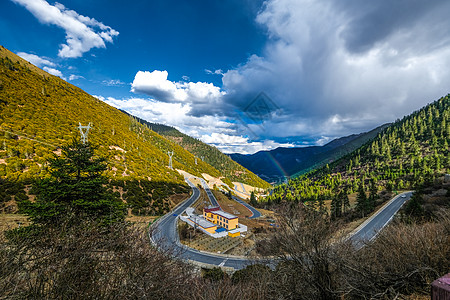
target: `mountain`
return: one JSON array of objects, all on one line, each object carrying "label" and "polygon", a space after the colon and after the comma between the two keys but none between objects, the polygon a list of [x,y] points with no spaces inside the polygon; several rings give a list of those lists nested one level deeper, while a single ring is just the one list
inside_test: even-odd
[{"label": "mountain", "polygon": [[145,125],[162,136],[176,143],[197,157],[197,161],[202,160],[217,169],[225,178],[223,181],[233,188],[232,180],[248,184],[252,186],[264,188],[271,187],[268,183],[257,176],[250,171],[234,161],[215,147],[202,142],[199,139],[193,138],[181,132],[173,127],[161,124],[152,123],[135,117],[137,121]]},{"label": "mountain", "polygon": [[303,175],[275,188],[271,196],[267,198],[268,202],[278,202],[286,200],[313,201],[331,199],[342,192],[352,193],[358,190],[368,192],[369,188],[375,192],[381,190],[391,190],[414,189],[426,185],[431,185],[435,179],[449,173],[450,159],[449,151],[450,137],[450,95],[448,95],[397,121],[378,133],[376,137],[359,148],[330,164]]},{"label": "mountain", "polygon": [[260,151],[252,155],[232,154],[229,156],[239,164],[247,168],[262,178],[270,182],[283,181],[286,176],[298,176],[310,170],[332,162],[356,149],[374,137],[390,124],[385,124],[368,132],[342,137],[334,140],[322,146],[316,146],[296,148],[286,148],[280,147],[276,149],[268,151]]},{"label": "mountain", "polygon": [[[129,205],[132,210],[147,214],[162,214],[175,204],[169,196],[189,190],[180,174],[176,171],[168,168],[168,151],[173,151],[173,169],[181,169],[197,176],[206,173],[215,177],[223,177],[220,171],[204,161],[199,160],[196,165],[194,155],[176,143],[165,138],[130,116],[114,108],[59,78],[47,73],[0,46],[0,209],[8,207],[14,200],[19,201],[29,196],[29,186],[35,179],[46,175],[45,163],[47,159],[60,152],[60,147],[74,138],[80,138],[79,123],[83,125],[92,124],[88,136],[89,141],[98,147],[97,154],[107,158],[109,168],[106,175],[110,178],[111,186]],[[262,187],[269,185],[260,180]]]}]

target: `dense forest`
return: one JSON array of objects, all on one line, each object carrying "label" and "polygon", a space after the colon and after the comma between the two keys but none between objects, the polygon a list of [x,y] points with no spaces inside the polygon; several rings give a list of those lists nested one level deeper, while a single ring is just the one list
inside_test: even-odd
[{"label": "dense forest", "polygon": [[357,149],[367,142],[372,139],[389,124],[384,124],[368,132],[355,134],[335,139],[328,143],[322,146],[314,146],[287,148],[281,147],[271,150],[265,150],[257,152],[253,154],[240,154],[236,153],[229,155],[232,159],[241,165],[247,168],[262,178],[272,183],[281,183],[285,181],[287,176],[292,177],[296,177],[318,168],[332,162]]},{"label": "dense forest", "polygon": [[79,122],[83,125],[91,125],[88,135],[88,141],[97,146],[96,154],[107,159],[108,167],[106,174],[110,180],[111,187],[127,202],[133,211],[146,214],[164,214],[173,205],[168,196],[178,193],[185,193],[190,191],[178,171],[167,168],[169,162],[168,151],[174,151],[173,162],[174,169],[182,169],[199,177],[203,172],[219,178],[223,175],[215,168],[201,160],[195,163],[195,157],[179,145],[163,137],[135,119],[112,107],[57,77],[48,74],[0,46],[0,210],[15,211],[15,201],[27,200],[30,191],[29,186],[35,179],[47,177],[46,162],[55,155],[59,155],[61,147],[74,139],[80,139]]},{"label": "dense forest", "polygon": [[336,214],[340,214],[348,208],[348,194],[358,192],[358,209],[365,213],[369,212],[375,206],[369,202],[374,200],[380,190],[390,191],[412,189],[430,182],[449,171],[450,161],[449,151],[450,135],[450,96],[448,95],[405,117],[386,128],[373,139],[355,151],[328,165],[291,180],[286,184],[280,185],[273,189],[272,194],[263,200],[263,205],[292,201],[305,202],[323,207],[323,200],[334,200],[332,204]]}]

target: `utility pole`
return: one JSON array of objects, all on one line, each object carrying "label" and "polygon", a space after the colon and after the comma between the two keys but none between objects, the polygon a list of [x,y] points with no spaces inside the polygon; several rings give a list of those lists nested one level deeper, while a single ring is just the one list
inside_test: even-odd
[{"label": "utility pole", "polygon": [[174,153],[172,150],[172,152],[168,151],[169,159],[169,168],[172,169],[173,169],[172,164],[172,157]]},{"label": "utility pole", "polygon": [[195,157],[195,163],[197,166],[197,157]]},{"label": "utility pole", "polygon": [[[90,123],[86,126],[82,126],[80,122],[78,127],[80,131],[81,135],[81,140],[83,144],[87,144],[86,143],[88,140],[88,134],[90,127],[91,129]],[[83,130],[84,129],[87,131],[83,132]]]}]

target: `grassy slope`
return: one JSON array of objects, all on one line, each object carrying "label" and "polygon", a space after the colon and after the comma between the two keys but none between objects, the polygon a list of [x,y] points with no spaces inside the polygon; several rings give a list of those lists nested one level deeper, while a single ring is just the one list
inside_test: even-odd
[{"label": "grassy slope", "polygon": [[[0,204],[11,200],[10,195],[17,195],[16,199],[24,197],[23,193],[10,182],[30,183],[34,178],[45,176],[45,161],[62,145],[74,138],[79,138],[80,134],[77,127],[79,122],[86,126],[90,122],[92,127],[89,133],[89,141],[98,146],[98,154],[107,157],[109,168],[107,175],[113,180],[121,194],[123,189],[125,198],[134,197],[141,192],[149,196],[146,203],[135,204],[138,207],[151,207],[154,201],[161,201],[172,193],[186,191],[180,186],[185,186],[182,176],[175,171],[167,168],[168,160],[167,150],[174,151],[173,166],[199,176],[204,172],[216,177],[221,177],[220,171],[200,160],[196,166],[194,156],[179,145],[161,136],[133,118],[91,96],[80,89],[62,80],[43,71],[0,46],[0,186]],[[168,209],[167,205],[161,204],[164,209],[159,212]]]},{"label": "grassy slope", "polygon": [[198,163],[203,155],[204,161],[220,171],[220,173],[229,180],[223,180],[232,188],[233,186],[231,181],[236,181],[245,183],[255,187],[268,188],[270,185],[266,182],[250,171],[234,161],[228,156],[219,151],[217,148],[204,143],[199,140],[182,133],[173,127],[159,124],[150,123],[137,117],[136,119],[164,137],[178,144],[194,155],[198,157]]}]

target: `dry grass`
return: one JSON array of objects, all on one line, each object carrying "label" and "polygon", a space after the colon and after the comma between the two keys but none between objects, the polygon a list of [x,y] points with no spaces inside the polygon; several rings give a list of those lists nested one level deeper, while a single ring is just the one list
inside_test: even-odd
[{"label": "dry grass", "polygon": [[232,199],[230,199],[220,191],[213,191],[213,193],[223,210],[227,212],[237,216],[241,219],[241,218],[250,217],[252,214],[246,207]]},{"label": "dry grass", "polygon": [[0,233],[9,230],[16,228],[20,226],[26,226],[30,224],[26,216],[19,214],[0,214]]}]

